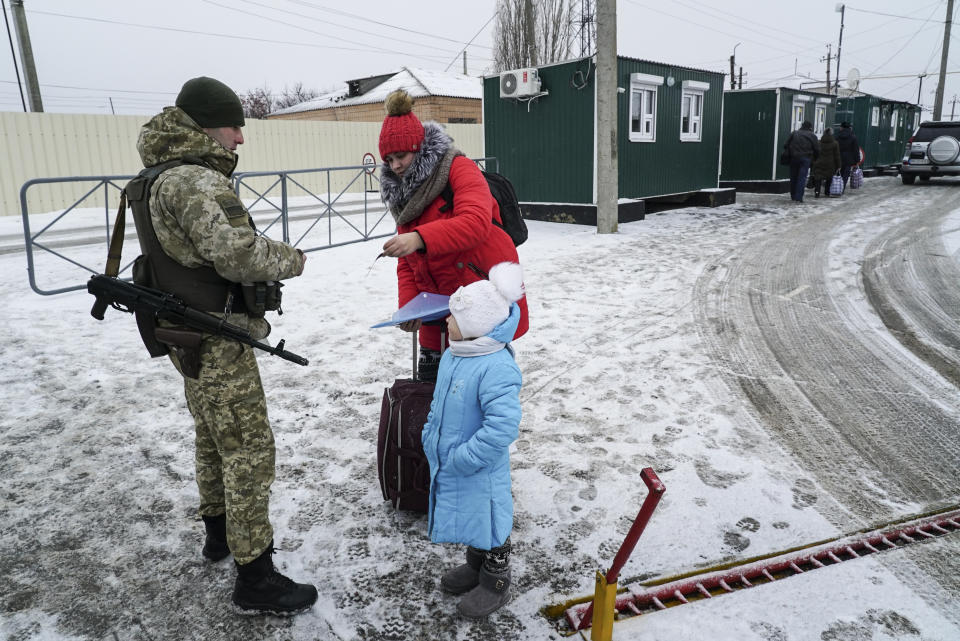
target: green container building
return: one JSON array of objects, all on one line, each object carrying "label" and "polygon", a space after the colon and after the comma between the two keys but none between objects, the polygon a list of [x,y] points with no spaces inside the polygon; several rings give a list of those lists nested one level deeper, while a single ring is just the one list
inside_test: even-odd
[{"label": "green container building", "polygon": [[[595,221],[596,199],[596,67],[593,58],[583,58],[526,70],[515,70],[483,78],[483,116],[486,156],[498,158],[498,170],[514,183],[525,217],[590,223],[590,210]],[[704,204],[716,204],[718,180],[724,74],[637,59],[617,57],[619,198],[639,201],[639,207],[621,201],[620,221],[642,218],[644,199],[672,196],[678,200],[700,190],[713,189]]]},{"label": "green container building", "polygon": [[810,121],[814,126],[814,133],[819,137],[835,118],[836,100],[834,96],[784,87],[734,90],[724,92],[722,157],[720,178],[722,186],[734,186],[743,191],[786,192],[789,188],[789,166],[779,164],[780,155],[786,141],[792,131],[799,129],[804,121]]},{"label": "green container building", "polygon": [[922,111],[918,105],[902,101],[890,100],[868,94],[860,94],[838,98],[837,105],[836,122],[850,122],[861,148],[862,166],[866,168],[885,168],[899,164],[903,157],[907,141],[913,134],[919,125]]}]

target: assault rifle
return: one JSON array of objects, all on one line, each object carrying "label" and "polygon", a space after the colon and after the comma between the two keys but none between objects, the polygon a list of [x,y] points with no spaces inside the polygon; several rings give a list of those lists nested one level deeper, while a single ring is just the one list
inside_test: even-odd
[{"label": "assault rifle", "polygon": [[153,315],[157,318],[214,335],[219,335],[267,352],[278,357],[303,366],[308,365],[308,360],[284,349],[285,340],[280,340],[275,347],[253,339],[247,330],[229,323],[224,319],[202,311],[188,307],[177,296],[101,274],[91,276],[87,288],[89,293],[95,296],[96,300],[91,310],[91,315],[98,320],[103,320],[105,311],[108,306],[127,313],[141,312]]}]

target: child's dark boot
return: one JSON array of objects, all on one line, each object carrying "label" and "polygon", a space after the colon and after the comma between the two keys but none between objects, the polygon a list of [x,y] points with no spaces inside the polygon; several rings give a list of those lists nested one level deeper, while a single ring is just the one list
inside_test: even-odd
[{"label": "child's dark boot", "polygon": [[448,571],[441,577],[441,587],[447,592],[456,595],[462,594],[476,587],[479,582],[479,572],[484,560],[484,551],[469,546],[466,551],[466,563]]},{"label": "child's dark boot", "polygon": [[511,549],[511,542],[509,536],[503,545],[485,552],[482,565],[479,570],[478,577],[478,584],[463,597],[458,605],[458,611],[462,616],[472,619],[480,619],[484,618],[506,604],[509,600],[509,588],[511,581],[511,573],[509,567],[509,560]]},{"label": "child's dark boot", "polygon": [[490,573],[485,566],[480,569],[478,576],[479,584],[465,595],[458,605],[458,612],[464,617],[471,619],[481,619],[496,611],[509,601],[509,588],[511,581],[511,573],[509,569],[501,573]]}]

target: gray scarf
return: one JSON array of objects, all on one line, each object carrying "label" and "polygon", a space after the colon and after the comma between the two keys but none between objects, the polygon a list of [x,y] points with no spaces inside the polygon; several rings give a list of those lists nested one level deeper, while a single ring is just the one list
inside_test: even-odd
[{"label": "gray scarf", "polygon": [[402,209],[391,203],[390,210],[398,226],[411,222],[420,216],[425,208],[441,194],[448,182],[451,165],[454,158],[464,154],[453,148],[449,148],[437,164],[433,172],[420,184]]},{"label": "gray scarf", "polygon": [[408,223],[420,216],[425,208],[442,192],[448,181],[450,168],[453,158],[464,154],[452,147],[452,141],[439,124],[432,121],[424,122],[424,137],[421,148],[402,178],[390,170],[388,163],[384,162],[381,171],[381,196],[398,225]]}]

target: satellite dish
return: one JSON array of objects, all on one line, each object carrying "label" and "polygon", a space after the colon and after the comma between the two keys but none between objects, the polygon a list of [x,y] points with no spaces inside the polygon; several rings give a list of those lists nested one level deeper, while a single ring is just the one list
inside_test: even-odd
[{"label": "satellite dish", "polygon": [[861,78],[859,70],[856,68],[851,68],[848,73],[846,79],[846,84],[848,88],[854,91],[858,89],[859,83]]}]

